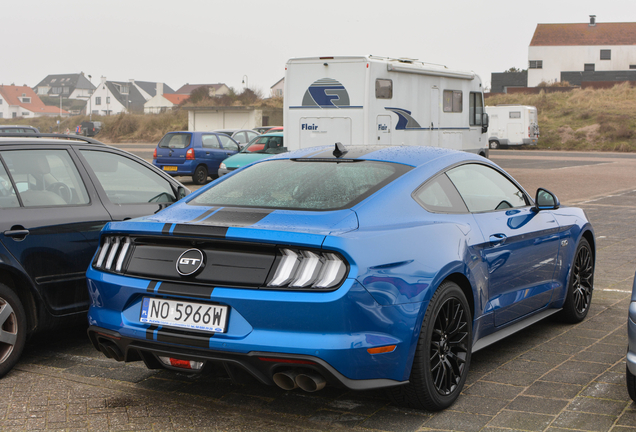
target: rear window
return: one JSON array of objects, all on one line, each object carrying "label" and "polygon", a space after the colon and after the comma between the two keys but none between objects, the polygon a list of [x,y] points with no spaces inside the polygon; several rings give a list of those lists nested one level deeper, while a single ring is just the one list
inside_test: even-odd
[{"label": "rear window", "polygon": [[159,143],[159,148],[173,148],[182,149],[188,147],[190,144],[191,138],[191,134],[187,133],[177,133],[173,134],[168,134],[163,137]]},{"label": "rear window", "polygon": [[257,164],[234,175],[204,192],[188,203],[195,205],[218,206],[232,206],[302,210],[337,210],[351,207],[411,169],[407,166],[398,164],[367,161],[309,161],[275,160]]}]

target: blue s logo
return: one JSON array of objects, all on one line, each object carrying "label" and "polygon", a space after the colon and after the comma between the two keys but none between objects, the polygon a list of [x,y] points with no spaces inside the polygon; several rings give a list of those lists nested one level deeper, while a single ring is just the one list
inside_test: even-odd
[{"label": "blue s logo", "polygon": [[302,102],[303,107],[337,108],[342,107],[348,107],[350,104],[349,94],[343,85],[339,82],[330,78],[323,78],[314,82],[307,90],[304,95]]}]

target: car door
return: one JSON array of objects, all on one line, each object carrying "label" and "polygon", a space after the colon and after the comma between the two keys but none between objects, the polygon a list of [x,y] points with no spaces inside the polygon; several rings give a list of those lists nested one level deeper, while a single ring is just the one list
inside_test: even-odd
[{"label": "car door", "polygon": [[96,191],[76,156],[67,146],[54,146],[48,149],[38,145],[38,149],[30,149],[5,147],[0,153],[0,207],[2,214],[0,221],[0,243],[17,261],[31,280],[51,315],[63,315],[88,309],[88,295],[84,274],[97,247],[100,230],[111,218],[97,196]]},{"label": "car door", "polygon": [[494,311],[495,326],[502,325],[542,308],[548,304],[551,298],[554,286],[554,275],[559,247],[558,223],[550,211],[537,212],[530,204],[530,199],[519,187],[500,171],[482,164],[464,164],[448,171],[447,175],[455,186],[475,219],[484,237],[484,243],[480,246],[482,258],[487,265],[489,276],[488,292],[489,304],[485,311]]},{"label": "car door", "polygon": [[218,137],[221,143],[222,149],[224,153],[223,158],[220,162],[225,159],[237,153],[240,149],[240,145],[236,141],[229,137],[223,135],[219,135]]},{"label": "car door", "polygon": [[115,221],[128,219],[152,214],[166,207],[177,200],[179,193],[176,183],[141,160],[127,153],[119,152],[114,149],[76,146],[77,152],[87,168],[105,208]]}]

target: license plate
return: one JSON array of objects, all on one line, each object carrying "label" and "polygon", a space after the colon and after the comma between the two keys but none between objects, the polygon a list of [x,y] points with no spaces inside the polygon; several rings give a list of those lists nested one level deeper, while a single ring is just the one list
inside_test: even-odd
[{"label": "license plate", "polygon": [[176,171],[179,169],[175,166],[164,166],[163,169],[165,171]]},{"label": "license plate", "polygon": [[169,326],[201,331],[223,333],[226,329],[228,310],[227,306],[205,304],[192,302],[168,300],[148,297],[144,297],[142,302],[140,322],[144,323]]}]

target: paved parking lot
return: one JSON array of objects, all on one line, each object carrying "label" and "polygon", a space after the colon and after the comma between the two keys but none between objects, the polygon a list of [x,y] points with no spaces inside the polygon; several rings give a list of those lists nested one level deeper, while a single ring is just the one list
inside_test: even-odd
[{"label": "paved parking lot", "polygon": [[5,430],[207,430],[278,431],[350,429],[355,430],[390,431],[456,430],[465,431],[618,431],[636,430],[636,406],[631,403],[625,387],[626,318],[636,259],[636,155],[493,151],[491,157],[516,177],[530,193],[541,185],[555,192],[564,204],[577,204],[585,209],[595,228],[597,241],[597,261],[594,296],[588,319],[577,325],[566,325],[548,319],[473,355],[467,383],[457,403],[442,413],[431,413],[392,406],[382,392],[351,392],[330,388],[312,394],[263,386],[245,376],[241,384],[233,384],[221,371],[205,378],[161,371],[149,371],[140,363],[122,364],[105,358],[89,345],[83,329],[79,328],[67,334],[42,335],[30,341],[23,359],[11,373],[0,381],[0,429]]}]

